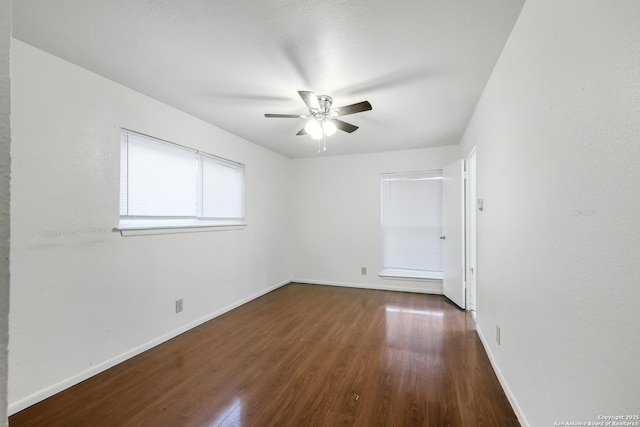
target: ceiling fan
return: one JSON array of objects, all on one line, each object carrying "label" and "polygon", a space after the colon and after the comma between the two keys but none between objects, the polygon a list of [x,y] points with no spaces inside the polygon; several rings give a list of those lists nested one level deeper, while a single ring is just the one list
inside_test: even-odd
[{"label": "ceiling fan", "polygon": [[305,125],[296,135],[308,135],[315,139],[324,141],[326,136],[331,136],[339,129],[348,133],[353,133],[359,127],[336,118],[346,115],[372,110],[372,106],[368,101],[364,101],[349,105],[332,109],[332,104],[333,100],[330,96],[324,95],[317,95],[313,92],[309,91],[298,91],[298,93],[309,110],[309,115],[277,114],[264,114],[268,118],[298,118],[309,119]]}]

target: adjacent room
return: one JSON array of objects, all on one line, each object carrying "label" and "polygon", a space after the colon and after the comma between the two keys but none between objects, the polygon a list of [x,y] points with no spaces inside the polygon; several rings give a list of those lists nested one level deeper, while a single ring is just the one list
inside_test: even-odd
[{"label": "adjacent room", "polygon": [[640,262],[640,3],[635,0],[464,0],[340,1],[168,1],[0,0],[0,209],[0,425],[59,426],[255,426],[286,425],[477,426],[640,425]]}]

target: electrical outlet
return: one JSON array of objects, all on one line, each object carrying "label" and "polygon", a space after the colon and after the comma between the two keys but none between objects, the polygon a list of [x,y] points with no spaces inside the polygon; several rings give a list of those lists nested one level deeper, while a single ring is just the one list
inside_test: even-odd
[{"label": "electrical outlet", "polygon": [[361,267],[361,275],[367,275],[367,267]]},{"label": "electrical outlet", "polygon": [[177,299],[175,303],[175,309],[176,313],[182,312],[183,310],[183,299]]},{"label": "electrical outlet", "polygon": [[499,326],[497,324],[496,327],[496,340],[498,345],[501,345],[501,331]]}]

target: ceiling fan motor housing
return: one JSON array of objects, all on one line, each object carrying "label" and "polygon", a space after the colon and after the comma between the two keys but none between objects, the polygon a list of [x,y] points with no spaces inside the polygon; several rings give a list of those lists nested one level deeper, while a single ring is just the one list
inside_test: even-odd
[{"label": "ceiling fan motor housing", "polygon": [[319,112],[325,115],[329,113],[333,101],[332,97],[325,95],[318,95],[318,102],[320,107],[320,111]]}]

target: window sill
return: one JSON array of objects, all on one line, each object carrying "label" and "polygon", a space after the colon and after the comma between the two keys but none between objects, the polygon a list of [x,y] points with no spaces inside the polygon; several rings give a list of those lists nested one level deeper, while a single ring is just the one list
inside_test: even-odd
[{"label": "window sill", "polygon": [[179,225],[159,225],[155,226],[151,225],[130,225],[114,227],[112,231],[120,233],[122,237],[153,235],[188,233],[190,233],[236,230],[240,230],[245,228],[247,224],[245,223],[240,223],[236,224],[201,224]]},{"label": "window sill", "polygon": [[390,279],[411,280],[418,281],[437,280],[441,281],[443,278],[443,272],[432,272],[409,270],[399,270],[385,269],[387,270],[382,270],[379,274],[380,277],[384,279]]}]

